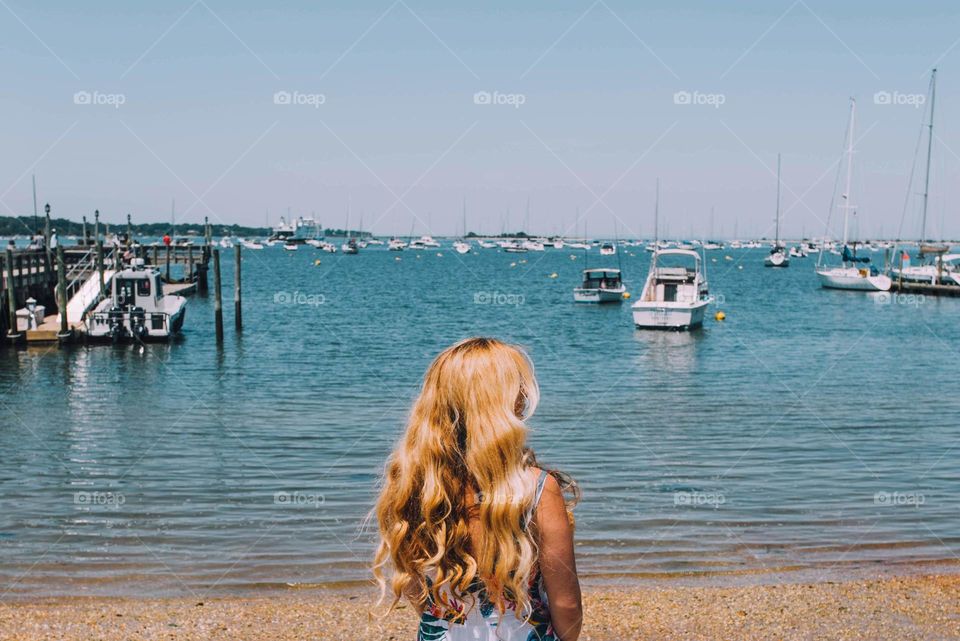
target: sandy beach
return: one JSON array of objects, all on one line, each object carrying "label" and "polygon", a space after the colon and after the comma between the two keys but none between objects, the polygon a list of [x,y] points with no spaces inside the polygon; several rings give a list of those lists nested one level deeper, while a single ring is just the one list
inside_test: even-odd
[{"label": "sandy beach", "polygon": [[[889,639],[906,640],[960,638],[960,575],[919,575],[845,582],[795,583],[738,587],[586,587],[585,596],[586,621],[581,639],[593,641],[698,639],[779,640],[820,639]],[[383,621],[377,621],[368,610],[373,600],[372,591],[313,590],[276,596],[197,599],[126,599],[80,598],[6,603],[0,610],[0,639],[76,641],[206,639],[279,641],[313,639],[386,640],[415,638],[415,621],[408,607]]]}]

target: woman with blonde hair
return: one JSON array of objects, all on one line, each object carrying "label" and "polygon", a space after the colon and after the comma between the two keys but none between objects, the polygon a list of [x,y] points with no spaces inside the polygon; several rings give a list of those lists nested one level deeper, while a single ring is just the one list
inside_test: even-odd
[{"label": "woman with blonde hair", "polygon": [[526,442],[528,429],[525,423],[536,408],[539,392],[531,361],[520,348],[489,338],[472,338],[454,344],[437,356],[425,374],[421,392],[413,405],[406,430],[387,463],[383,485],[375,510],[381,539],[374,559],[374,573],[384,595],[389,581],[394,605],[406,598],[420,615],[418,640],[428,641],[577,641],[582,623],[581,597],[574,556],[572,507],[578,496],[576,485],[564,474],[539,468]]}]

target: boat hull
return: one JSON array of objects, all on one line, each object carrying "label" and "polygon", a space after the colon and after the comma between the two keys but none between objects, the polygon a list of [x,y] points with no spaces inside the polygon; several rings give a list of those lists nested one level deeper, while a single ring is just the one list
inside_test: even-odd
[{"label": "boat hull", "polygon": [[866,276],[857,269],[830,269],[826,270],[818,270],[817,275],[823,288],[857,291],[889,291],[891,284],[891,279],[884,275],[871,275],[867,272]]},{"label": "boat hull", "polygon": [[613,289],[596,289],[574,288],[574,301],[580,303],[620,303],[623,299],[625,288]]},{"label": "boat hull", "polygon": [[789,257],[785,254],[779,253],[777,254],[771,254],[764,258],[764,265],[767,267],[789,267]]},{"label": "boat hull", "polygon": [[655,329],[681,331],[692,330],[702,326],[708,301],[699,301],[693,304],[679,304],[648,302],[639,302],[634,304],[632,309],[634,326],[639,329]]}]

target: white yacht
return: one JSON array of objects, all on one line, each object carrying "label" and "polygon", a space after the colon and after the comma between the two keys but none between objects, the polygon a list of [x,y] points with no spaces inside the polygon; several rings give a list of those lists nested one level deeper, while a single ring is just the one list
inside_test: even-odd
[{"label": "white yacht", "polygon": [[616,246],[612,243],[608,242],[604,242],[600,248],[600,255],[615,255],[617,252]]},{"label": "white yacht", "polygon": [[620,303],[626,290],[622,281],[620,269],[602,268],[584,269],[582,284],[573,290],[575,302],[590,303]]},{"label": "white yacht", "polygon": [[404,250],[407,246],[406,242],[398,238],[391,238],[388,243],[388,251],[400,251]]},{"label": "white yacht", "polygon": [[658,250],[653,252],[650,270],[640,298],[632,307],[634,325],[640,329],[659,329],[688,330],[702,326],[706,307],[711,303],[701,257],[696,251],[677,249]]},{"label": "white yacht", "polygon": [[888,291],[891,286],[891,279],[870,266],[870,257],[856,255],[856,243],[852,243],[852,251],[848,238],[849,218],[851,210],[855,210],[855,206],[851,204],[851,185],[853,150],[855,126],[856,101],[851,98],[850,117],[847,134],[845,191],[841,196],[844,213],[844,234],[841,255],[842,265],[830,267],[821,265],[823,253],[819,255],[816,273],[823,288],[863,291]]},{"label": "white yacht", "polygon": [[471,248],[470,244],[466,242],[461,240],[453,243],[453,249],[459,254],[466,254],[470,252]]},{"label": "white yacht", "polygon": [[128,340],[161,340],[168,339],[181,330],[185,315],[186,299],[182,296],[164,295],[159,270],[152,268],[145,268],[143,259],[133,259],[130,267],[114,274],[110,281],[110,296],[99,303],[86,318],[88,336],[93,339]]},{"label": "white yacht", "polygon": [[244,239],[246,240],[241,240],[241,245],[246,249],[255,250],[259,250],[263,249],[264,245],[257,241]]},{"label": "white yacht", "polygon": [[350,237],[346,242],[342,244],[341,249],[344,254],[348,254],[353,255],[359,253],[359,247],[358,243],[355,238]]}]

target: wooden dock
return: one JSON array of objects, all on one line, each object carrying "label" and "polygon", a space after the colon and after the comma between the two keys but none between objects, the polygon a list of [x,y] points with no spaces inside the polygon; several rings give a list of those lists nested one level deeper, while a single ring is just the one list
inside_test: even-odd
[{"label": "wooden dock", "polygon": [[928,296],[937,296],[960,297],[960,285],[936,284],[894,280],[891,287],[891,291],[903,294],[912,294]]},{"label": "wooden dock", "polygon": [[[195,245],[135,244],[128,246],[105,246],[100,242],[61,247],[61,252],[39,249],[19,249],[10,247],[0,255],[0,334],[31,343],[56,342],[61,339],[61,321],[59,313],[47,314],[36,329],[16,332],[13,310],[24,307],[27,298],[32,298],[47,309],[59,311],[58,290],[58,255],[62,260],[63,268],[68,281],[79,281],[136,257],[143,259],[145,264],[159,269],[164,280],[164,293],[184,296],[207,291],[207,274],[213,251],[209,244]],[[83,323],[69,323],[68,329],[75,333],[83,332]],[[172,265],[182,265],[176,280],[171,273]],[[68,286],[67,292],[74,293]]]}]

